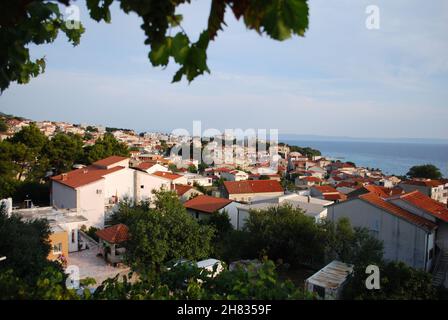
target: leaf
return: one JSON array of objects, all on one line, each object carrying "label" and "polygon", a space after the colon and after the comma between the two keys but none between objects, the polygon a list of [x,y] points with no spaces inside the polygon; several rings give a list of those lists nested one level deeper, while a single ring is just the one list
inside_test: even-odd
[{"label": "leaf", "polygon": [[218,30],[222,30],[222,25],[226,25],[224,21],[225,10],[226,8],[226,4],[224,0],[212,0],[212,1],[208,22],[208,28],[207,28],[209,36],[209,39],[212,40],[216,37]]},{"label": "leaf", "polygon": [[171,27],[175,27],[179,26],[183,19],[183,16],[179,14],[177,15],[169,16],[167,17],[168,23],[169,23]]},{"label": "leaf", "polygon": [[180,32],[176,34],[176,35],[173,39],[172,43],[171,54],[176,62],[180,64],[183,64],[188,54],[189,49],[190,49],[189,45],[190,43],[188,38],[184,33]]},{"label": "leaf", "polygon": [[155,44],[151,47],[151,51],[149,54],[149,58],[151,62],[154,66],[157,66],[161,65],[165,66],[168,64],[169,60],[172,41],[172,37],[167,37],[164,43],[160,44]]}]

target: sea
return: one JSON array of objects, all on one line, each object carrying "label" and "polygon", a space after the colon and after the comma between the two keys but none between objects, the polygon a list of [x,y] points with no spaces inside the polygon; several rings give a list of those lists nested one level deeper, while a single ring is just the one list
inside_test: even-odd
[{"label": "sea", "polygon": [[381,169],[384,174],[391,175],[405,175],[411,166],[431,163],[438,167],[442,173],[444,177],[448,177],[448,144],[436,143],[438,144],[426,143],[396,142],[348,141],[293,140],[283,139],[281,141],[291,145],[296,145],[302,147],[309,147],[321,151],[322,155],[331,159],[354,162],[358,166]]}]

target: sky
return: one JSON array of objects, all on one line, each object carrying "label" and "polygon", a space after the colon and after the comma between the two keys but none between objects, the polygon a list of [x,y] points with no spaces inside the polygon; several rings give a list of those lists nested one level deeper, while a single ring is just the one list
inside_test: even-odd
[{"label": "sky", "polygon": [[[194,120],[201,121],[201,129],[215,128],[219,130],[236,128],[277,129],[283,134],[392,138],[448,138],[448,1],[438,0],[423,2],[419,0],[310,0],[310,26],[304,37],[296,37],[280,42],[246,29],[243,22],[235,20],[229,9],[225,17],[227,26],[209,46],[208,63],[211,73],[201,76],[189,84],[184,80],[180,83],[170,84],[177,67],[172,61],[166,69],[152,67],[147,57],[148,53],[139,17],[123,13],[116,4],[112,7],[112,24],[98,23],[90,19],[82,1],[77,2],[81,9],[81,21],[86,29],[79,46],[73,48],[62,33],[53,44],[30,47],[33,58],[46,57],[47,65],[46,72],[26,85],[13,84],[0,97],[0,111],[37,120],[53,120],[102,125],[146,131],[170,132],[174,129],[183,128],[191,132]],[[179,12],[184,14],[183,27],[193,40],[206,25],[210,1],[193,0],[191,5],[183,5]],[[366,28],[366,8],[375,4],[380,10],[380,28],[372,31]]]}]

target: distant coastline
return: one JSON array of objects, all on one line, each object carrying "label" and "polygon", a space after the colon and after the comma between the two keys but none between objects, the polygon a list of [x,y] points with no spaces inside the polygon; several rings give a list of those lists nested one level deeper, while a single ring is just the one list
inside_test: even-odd
[{"label": "distant coastline", "polygon": [[406,137],[398,138],[388,138],[368,137],[358,138],[360,137],[337,136],[310,135],[290,134],[279,134],[279,140],[281,141],[285,140],[294,141],[323,141],[330,142],[328,141],[351,142],[365,142],[388,143],[402,143],[425,144],[437,144],[448,145],[448,139],[432,138],[410,138]]},{"label": "distant coastline", "polygon": [[448,143],[430,143],[404,141],[400,140],[399,142],[390,140],[386,142],[378,141],[370,141],[358,139],[352,140],[340,140],[332,139],[328,140],[288,139],[282,136],[279,140],[290,145],[296,145],[302,147],[310,147],[319,150],[323,156],[344,161],[352,161],[358,166],[381,169],[385,174],[392,175],[405,175],[411,166],[429,163],[436,165],[441,171],[444,176],[448,178]]}]

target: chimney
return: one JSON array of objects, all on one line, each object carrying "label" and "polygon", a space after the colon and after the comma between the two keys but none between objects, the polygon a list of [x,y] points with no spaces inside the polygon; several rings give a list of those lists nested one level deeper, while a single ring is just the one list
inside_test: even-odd
[{"label": "chimney", "polygon": [[67,173],[62,173],[61,175],[61,179],[62,181],[66,181],[68,177]]},{"label": "chimney", "polygon": [[88,169],[84,169],[83,172],[85,174],[89,173],[88,172]]}]

